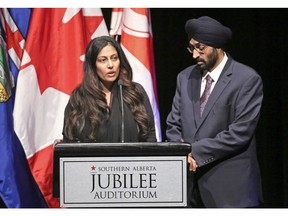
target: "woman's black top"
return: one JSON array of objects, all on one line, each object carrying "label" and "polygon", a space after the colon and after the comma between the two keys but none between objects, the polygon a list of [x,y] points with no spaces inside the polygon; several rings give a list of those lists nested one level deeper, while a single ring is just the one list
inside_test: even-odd
[{"label": "woman's black top", "polygon": [[[64,133],[65,121],[68,115],[71,110],[71,105],[69,101],[65,109],[64,119],[63,136],[63,142],[87,142],[110,143],[114,143],[121,142],[121,100],[119,87],[116,82],[113,87],[111,92],[112,100],[110,110],[110,116],[108,120],[101,122],[97,135],[96,140],[91,140],[87,139],[87,133],[91,127],[91,124],[86,123],[82,132],[79,137],[75,137],[75,140],[68,140]],[[149,134],[145,140],[140,140],[138,133],[138,126],[128,106],[124,103],[124,142],[156,142],[155,127],[153,113],[149,99],[147,94],[143,87],[139,84],[135,83],[138,90],[143,94],[144,98],[144,105],[148,114],[152,119],[152,128]]]}]

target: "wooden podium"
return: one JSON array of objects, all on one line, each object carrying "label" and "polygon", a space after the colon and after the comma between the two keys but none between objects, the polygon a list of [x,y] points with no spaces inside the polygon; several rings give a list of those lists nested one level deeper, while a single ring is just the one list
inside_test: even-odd
[{"label": "wooden podium", "polygon": [[53,197],[60,197],[60,207],[123,207],[186,207],[187,203],[187,155],[191,151],[191,147],[189,143],[167,142],[157,142],[153,143],[59,143],[54,146],[53,183]]}]

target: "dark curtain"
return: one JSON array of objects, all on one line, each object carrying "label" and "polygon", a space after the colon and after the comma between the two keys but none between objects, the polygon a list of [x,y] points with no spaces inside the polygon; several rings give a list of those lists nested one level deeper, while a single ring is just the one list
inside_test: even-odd
[{"label": "dark curtain", "polygon": [[6,206],[4,202],[0,196],[0,208],[6,208]]},{"label": "dark curtain", "polygon": [[[171,109],[172,102],[175,91],[177,74],[183,69],[193,63],[192,56],[188,53],[186,48],[188,43],[187,37],[184,28],[185,22],[189,19],[205,15],[213,17],[231,28],[233,32],[233,39],[227,48],[227,50],[234,59],[252,67],[259,73],[263,80],[264,86],[264,99],[260,121],[257,129],[258,151],[258,157],[262,174],[262,178],[264,197],[264,207],[278,207],[276,208],[288,207],[288,126],[287,122],[288,118],[288,90],[286,82],[288,79],[288,58],[286,54],[288,50],[288,9],[284,8],[212,8],[151,8],[152,29],[153,33],[158,96],[163,140],[165,140],[166,118]],[[110,26],[111,13],[111,9],[105,7],[103,10],[104,17],[108,27]]]}]

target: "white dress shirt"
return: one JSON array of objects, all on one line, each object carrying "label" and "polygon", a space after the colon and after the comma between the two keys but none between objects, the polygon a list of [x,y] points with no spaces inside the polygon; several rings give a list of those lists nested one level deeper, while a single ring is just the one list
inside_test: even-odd
[{"label": "white dress shirt", "polygon": [[225,52],[224,53],[224,57],[220,64],[212,71],[210,72],[209,70],[202,78],[201,87],[200,96],[200,98],[203,93],[205,88],[206,82],[206,76],[209,74],[213,80],[213,82],[211,88],[211,94],[213,90],[215,85],[217,82],[224,67],[228,59],[228,58]]}]

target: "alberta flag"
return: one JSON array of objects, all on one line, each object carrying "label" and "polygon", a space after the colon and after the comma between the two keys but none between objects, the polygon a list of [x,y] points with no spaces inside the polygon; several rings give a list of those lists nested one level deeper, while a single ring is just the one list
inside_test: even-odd
[{"label": "alberta flag", "polygon": [[101,9],[95,8],[91,9],[39,8],[34,8],[32,12],[23,56],[21,60],[21,69],[18,76],[16,95],[14,110],[14,128],[27,156],[32,173],[47,202],[50,207],[59,207],[59,199],[53,198],[52,192],[53,143],[62,138],[62,130],[64,118],[64,110],[73,89],[81,82],[83,75],[83,64],[85,49],[90,40],[97,36],[108,35],[108,31],[102,14]]},{"label": "alberta flag", "polygon": [[155,124],[156,134],[157,140],[162,141],[159,110],[157,96],[156,75],[154,63],[154,54],[153,41],[152,28],[150,14],[150,10],[146,8],[113,8],[112,12],[110,30],[110,35],[115,36],[116,40],[119,34],[121,37],[121,45],[129,61],[133,70],[133,81],[140,83],[144,88],[148,94],[153,111]]},{"label": "alberta flag", "polygon": [[25,42],[30,16],[31,9],[6,9],[2,8],[0,11],[0,67],[0,197],[8,208],[44,208],[48,206],[34,179],[31,172],[24,152],[21,144],[14,131],[13,117],[13,113],[15,90],[15,86],[20,66],[20,61],[23,55]]}]

